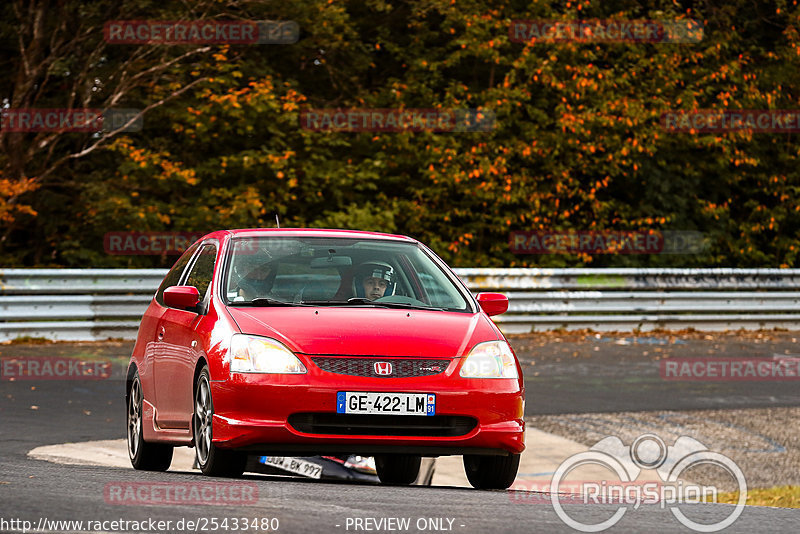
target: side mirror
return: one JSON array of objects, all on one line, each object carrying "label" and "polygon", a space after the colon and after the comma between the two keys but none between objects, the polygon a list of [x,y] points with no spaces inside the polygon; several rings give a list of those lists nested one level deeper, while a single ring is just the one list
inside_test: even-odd
[{"label": "side mirror", "polygon": [[498,315],[507,312],[509,305],[508,299],[503,293],[490,293],[478,293],[477,298],[478,302],[485,313],[490,316]]},{"label": "side mirror", "polygon": [[196,307],[200,301],[200,295],[198,289],[193,286],[172,286],[165,289],[163,295],[165,304],[169,307],[193,311],[192,309]]}]

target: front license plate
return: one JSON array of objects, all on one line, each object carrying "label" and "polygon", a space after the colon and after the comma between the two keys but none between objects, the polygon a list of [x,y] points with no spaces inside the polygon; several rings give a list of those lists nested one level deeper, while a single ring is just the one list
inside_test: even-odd
[{"label": "front license plate", "polygon": [[435,416],[435,404],[436,398],[435,394],[413,393],[387,393],[365,392],[337,392],[337,413],[346,414],[373,414]]},{"label": "front license plate", "polygon": [[312,462],[292,457],[265,456],[260,458],[260,462],[266,465],[274,467],[296,474],[315,479],[320,479],[322,475],[322,467]]}]

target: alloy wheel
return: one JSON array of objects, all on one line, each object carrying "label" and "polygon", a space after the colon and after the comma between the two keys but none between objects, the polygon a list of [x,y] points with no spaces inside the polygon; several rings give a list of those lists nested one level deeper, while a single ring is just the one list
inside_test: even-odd
[{"label": "alloy wheel", "polygon": [[197,459],[200,465],[205,465],[208,461],[210,451],[212,442],[212,426],[213,406],[211,400],[210,386],[206,375],[202,374],[199,380],[195,398],[194,435]]},{"label": "alloy wheel", "polygon": [[142,439],[142,397],[141,384],[137,375],[132,385],[129,396],[127,434],[128,440],[128,449],[130,458],[135,458],[139,450]]}]

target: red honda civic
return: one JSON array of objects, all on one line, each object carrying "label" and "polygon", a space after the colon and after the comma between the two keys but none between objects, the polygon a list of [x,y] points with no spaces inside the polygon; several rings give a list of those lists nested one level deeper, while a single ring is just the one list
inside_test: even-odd
[{"label": "red honda civic", "polygon": [[524,444],[524,388],[520,366],[511,347],[489,316],[507,311],[508,299],[500,293],[480,293],[476,298],[437,255],[418,241],[404,236],[341,230],[253,229],[219,231],[207,235],[187,249],[167,274],[143,316],[128,370],[126,395],[129,456],[135,469],[167,470],[175,446],[195,447],[198,467],[208,476],[241,476],[249,455],[318,455],[357,454],[374,457],[380,481],[390,484],[409,484],[416,480],[422,456],[463,455],[466,476],[475,488],[508,488],[515,478]]}]

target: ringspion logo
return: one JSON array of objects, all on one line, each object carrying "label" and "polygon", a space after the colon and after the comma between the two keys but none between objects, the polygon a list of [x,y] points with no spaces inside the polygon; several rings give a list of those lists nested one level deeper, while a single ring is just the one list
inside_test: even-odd
[{"label": "ringspion logo", "polygon": [[[636,481],[608,480],[599,481],[598,480],[578,480],[560,481],[555,489],[550,480],[537,481],[525,480],[516,481],[508,493],[509,498],[513,503],[522,504],[549,504],[553,501],[551,494],[555,491],[561,504],[597,504],[620,503],[634,504],[638,502],[651,504],[658,503],[660,497],[663,493],[663,482],[650,480]],[[610,488],[606,492],[603,488]]]},{"label": "ringspion logo", "polygon": [[[747,484],[744,474],[735,462],[725,455],[709,450],[704,444],[689,436],[680,436],[672,445],[668,445],[657,435],[644,433],[627,446],[616,436],[604,438],[586,451],[573,455],[560,464],[553,476],[550,488],[551,503],[562,522],[580,532],[600,532],[615,526],[630,509],[637,510],[641,504],[656,503],[663,509],[668,507],[673,516],[685,527],[698,532],[716,532],[729,526],[738,519],[744,509],[747,496]],[[707,501],[716,502],[719,492],[715,486],[690,483],[678,480],[686,471],[699,466],[725,471],[738,484],[739,500],[726,516],[713,523],[696,521],[685,514],[681,506]],[[610,480],[582,484],[580,491],[584,504],[595,503],[612,503],[620,505],[610,518],[596,522],[585,522],[574,517],[576,509],[563,507],[560,497],[561,485],[571,472],[584,466],[597,466],[608,470],[612,476]],[[655,470],[663,484],[646,482],[634,484],[643,470]]]}]

